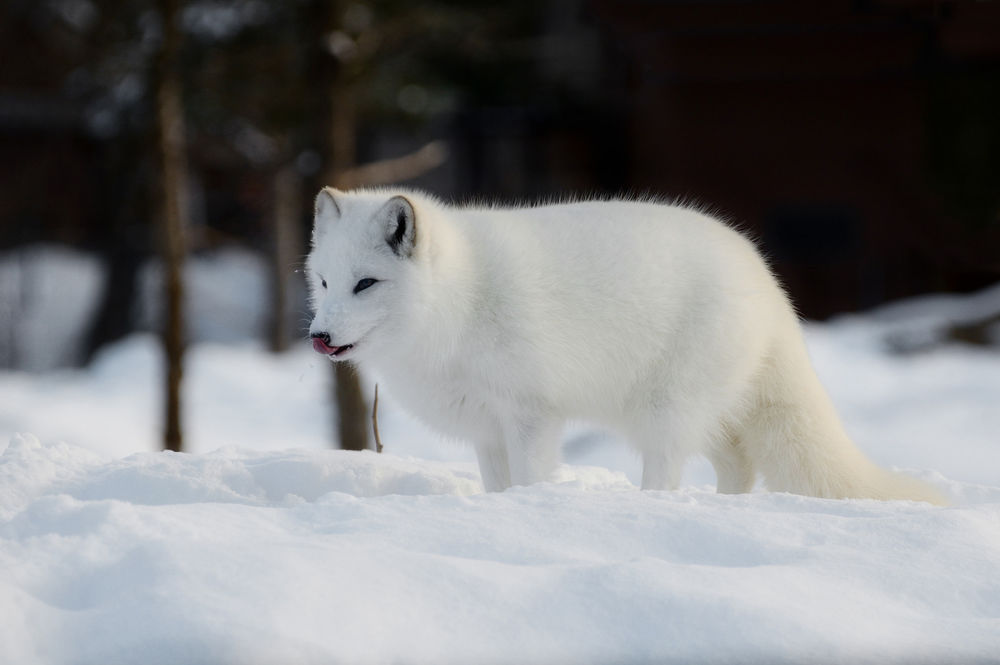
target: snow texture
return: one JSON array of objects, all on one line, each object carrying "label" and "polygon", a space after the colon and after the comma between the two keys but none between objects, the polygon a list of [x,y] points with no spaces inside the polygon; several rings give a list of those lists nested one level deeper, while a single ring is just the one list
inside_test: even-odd
[{"label": "snow texture", "polygon": [[[253,346],[197,345],[191,350],[185,380],[189,454],[156,452],[161,360],[153,338],[138,336],[107,350],[86,370],[40,374],[0,373],[0,461],[0,663],[820,663],[1000,663],[1000,353],[948,343],[907,357],[887,354],[885,336],[906,326],[906,307],[894,312],[847,317],[806,329],[815,364],[858,444],[882,465],[904,469],[938,486],[954,500],[948,509],[910,502],[835,501],[764,492],[733,496],[716,495],[710,465],[692,463],[680,492],[640,492],[637,459],[610,435],[578,424],[566,430],[566,463],[552,482],[484,495],[471,450],[438,439],[380,398],[384,455],[328,450],[330,368],[305,349],[274,357]],[[911,308],[928,327],[928,308]]]}]

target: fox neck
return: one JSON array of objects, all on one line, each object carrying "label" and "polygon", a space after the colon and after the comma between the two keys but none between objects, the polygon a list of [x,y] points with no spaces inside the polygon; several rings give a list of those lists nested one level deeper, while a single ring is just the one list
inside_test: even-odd
[{"label": "fox neck", "polygon": [[422,281],[413,291],[415,301],[411,303],[408,329],[396,331],[399,342],[383,360],[389,362],[447,364],[450,359],[459,353],[469,333],[474,315],[474,305],[482,278],[477,270],[473,243],[463,234],[460,226],[453,223],[442,211],[418,228],[420,246],[413,258],[421,264],[417,279]]}]

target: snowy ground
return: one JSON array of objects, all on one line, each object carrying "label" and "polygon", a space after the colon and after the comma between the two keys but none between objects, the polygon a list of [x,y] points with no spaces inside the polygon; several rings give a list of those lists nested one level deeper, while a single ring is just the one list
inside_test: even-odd
[{"label": "snowy ground", "polygon": [[[710,466],[693,462],[679,492],[638,492],[638,461],[611,437],[578,424],[566,430],[566,464],[552,483],[482,495],[471,451],[437,439],[384,401],[379,420],[387,454],[330,451],[329,366],[305,348],[274,358],[251,346],[198,345],[191,351],[186,374],[187,454],[158,453],[160,363],[153,339],[137,336],[104,352],[88,370],[40,374],[0,373],[0,663],[857,663],[1000,663],[1000,352],[950,344],[902,357],[884,353],[884,339],[903,335],[932,339],[944,318],[962,318],[977,300],[952,299],[902,305],[809,328],[808,340],[818,369],[858,443],[876,460],[930,480],[952,497],[954,506],[942,509],[908,502],[832,501],[761,492],[740,496],[715,496]],[[979,299],[1000,297],[996,288]]]}]

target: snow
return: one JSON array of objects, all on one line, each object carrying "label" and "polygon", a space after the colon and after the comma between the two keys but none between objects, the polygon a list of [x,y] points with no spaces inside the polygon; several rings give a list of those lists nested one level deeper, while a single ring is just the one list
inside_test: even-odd
[{"label": "snow", "polygon": [[79,363],[82,359],[85,328],[94,316],[106,277],[104,266],[94,256],[67,247],[43,245],[34,245],[16,250],[0,252],[0,367],[14,366],[33,371],[42,371]]},{"label": "snow", "polygon": [[708,463],[692,462],[679,492],[640,492],[638,459],[608,434],[577,423],[566,431],[566,462],[552,482],[484,495],[471,450],[439,439],[394,407],[385,386],[380,386],[380,427],[386,453],[331,451],[330,367],[305,347],[271,356],[255,344],[195,344],[186,361],[186,454],[158,452],[162,363],[154,338],[138,335],[103,351],[86,370],[0,375],[0,663],[802,663],[999,663],[1000,647],[1000,355],[995,348],[945,344],[907,355],[890,355],[886,339],[909,326],[936,329],[990,297],[931,299],[806,327],[814,362],[858,445],[883,465],[906,470],[938,486],[954,500],[948,509],[913,502],[833,501],[760,491],[740,496],[717,495]]}]

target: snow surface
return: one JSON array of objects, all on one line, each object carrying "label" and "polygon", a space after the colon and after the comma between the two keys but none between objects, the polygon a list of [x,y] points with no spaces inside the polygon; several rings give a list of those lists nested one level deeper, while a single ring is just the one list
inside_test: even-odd
[{"label": "snow surface", "polygon": [[[887,354],[886,336],[906,327],[907,307],[843,319],[806,329],[815,364],[857,442],[873,459],[933,482],[954,500],[948,509],[910,502],[834,501],[763,492],[737,496],[716,495],[708,463],[692,462],[679,492],[639,492],[639,460],[609,435],[578,424],[566,429],[566,461],[553,482],[483,495],[471,450],[439,439],[380,398],[380,426],[386,454],[331,451],[330,367],[304,347],[275,357],[254,346],[196,345],[189,355],[185,378],[186,442],[194,454],[157,453],[162,363],[153,337],[137,336],[106,350],[85,370],[35,374],[0,372],[0,663],[1000,663],[1000,352],[952,344],[905,356]],[[924,325],[928,309],[912,305]]]}]

